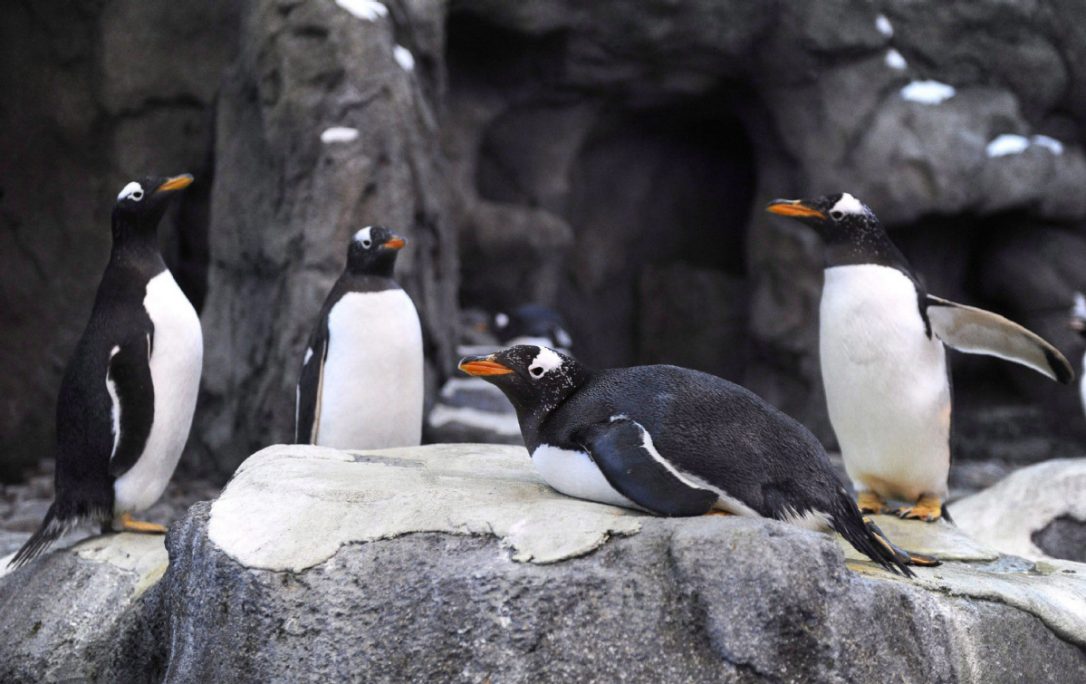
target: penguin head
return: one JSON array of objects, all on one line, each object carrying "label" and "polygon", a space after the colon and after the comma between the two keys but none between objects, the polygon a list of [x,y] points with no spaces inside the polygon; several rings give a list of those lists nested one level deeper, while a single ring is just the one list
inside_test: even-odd
[{"label": "penguin head", "polygon": [[367,226],[354,234],[348,247],[347,268],[353,273],[361,275],[374,275],[392,277],[395,262],[399,251],[407,244],[405,239],[384,226]]},{"label": "penguin head", "polygon": [[572,341],[561,315],[553,309],[541,305],[530,304],[517,307],[508,313],[500,312],[493,315],[490,328],[502,345],[532,344],[550,347],[566,352],[572,347]]},{"label": "penguin head", "polygon": [[775,200],[768,205],[767,211],[774,214],[793,218],[813,228],[827,244],[834,244],[862,242],[867,235],[882,234],[882,228],[877,218],[870,208],[849,193],[838,193],[813,199],[791,200],[781,199]]},{"label": "penguin head", "polygon": [[170,177],[146,177],[126,183],[118,195],[112,212],[113,235],[115,239],[122,238],[131,233],[154,233],[172,198],[176,196],[178,191],[188,187],[193,181],[193,176],[188,173]]},{"label": "penguin head", "polygon": [[457,367],[466,374],[482,378],[498,387],[507,396],[518,412],[548,412],[557,406],[587,380],[589,373],[583,366],[570,357],[545,346],[529,345],[517,345],[491,355],[464,357]]}]

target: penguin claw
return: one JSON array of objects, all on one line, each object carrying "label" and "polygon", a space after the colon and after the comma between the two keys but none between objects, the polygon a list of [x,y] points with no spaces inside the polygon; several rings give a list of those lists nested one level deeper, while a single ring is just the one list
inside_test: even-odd
[{"label": "penguin claw", "polygon": [[733,514],[727,511],[716,509],[707,512],[703,515],[726,516],[732,516]]},{"label": "penguin claw", "polygon": [[942,516],[942,503],[939,498],[925,495],[920,498],[913,506],[908,506],[897,509],[895,513],[899,518],[906,519],[919,520],[930,523],[939,520]]},{"label": "penguin claw", "polygon": [[857,504],[862,514],[878,514],[886,512],[891,512],[886,506],[884,501],[876,494],[870,491],[864,491],[859,494],[857,498]]},{"label": "penguin claw", "polygon": [[127,513],[123,513],[119,520],[122,531],[155,534],[165,534],[168,529],[164,526],[159,524],[135,520]]}]

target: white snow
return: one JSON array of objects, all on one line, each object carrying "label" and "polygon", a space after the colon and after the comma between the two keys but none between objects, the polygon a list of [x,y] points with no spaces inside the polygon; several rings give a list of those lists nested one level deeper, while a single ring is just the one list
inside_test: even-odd
[{"label": "white snow", "polygon": [[351,142],[358,138],[359,134],[358,129],[347,127],[330,127],[322,132],[320,136],[322,143],[329,144],[347,142]]},{"label": "white snow", "polygon": [[413,71],[415,64],[414,58],[411,52],[406,48],[400,45],[395,45],[393,52],[393,56],[396,61],[404,70],[409,72]]},{"label": "white snow", "polygon": [[336,4],[343,9],[347,11],[357,18],[373,22],[380,18],[388,15],[388,8],[383,4],[374,0],[336,0]]},{"label": "white snow", "polygon": [[894,31],[891,23],[885,15],[880,14],[876,17],[875,26],[879,33],[888,38],[893,36]]},{"label": "white snow", "polygon": [[905,59],[900,52],[892,48],[886,52],[885,59],[885,64],[890,68],[901,71],[906,69],[907,63]]},{"label": "white snow", "polygon": [[926,81],[914,81],[901,89],[901,96],[906,100],[923,104],[932,105],[939,104],[953,97],[956,93],[955,87],[931,79]]},{"label": "white snow", "polygon": [[1000,157],[1024,152],[1029,147],[1030,143],[1026,137],[1014,134],[1002,134],[989,142],[986,148],[986,153],[988,157]]},{"label": "white snow", "polygon": [[1062,155],[1064,148],[1062,142],[1049,136],[1043,135],[1034,135],[1031,139],[1032,144],[1045,148],[1055,155]]}]

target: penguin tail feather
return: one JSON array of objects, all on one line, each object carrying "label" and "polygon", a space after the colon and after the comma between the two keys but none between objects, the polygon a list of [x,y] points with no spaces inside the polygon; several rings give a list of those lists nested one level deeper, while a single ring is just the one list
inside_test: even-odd
[{"label": "penguin tail feather", "polygon": [[891,543],[875,523],[863,517],[847,493],[841,492],[842,496],[838,497],[836,510],[831,517],[832,527],[846,539],[852,546],[878,564],[890,571],[911,578],[916,575],[907,567],[913,563],[913,556]]},{"label": "penguin tail feather", "polygon": [[54,503],[48,510],[39,528],[19,550],[8,563],[9,568],[14,569],[18,568],[37,557],[59,538],[65,534],[72,526],[72,521],[59,519],[56,515]]}]

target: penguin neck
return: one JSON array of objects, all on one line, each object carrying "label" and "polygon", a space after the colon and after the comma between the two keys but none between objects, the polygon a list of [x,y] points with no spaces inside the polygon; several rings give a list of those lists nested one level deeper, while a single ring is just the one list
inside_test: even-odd
[{"label": "penguin neck", "polygon": [[829,241],[825,248],[825,268],[841,266],[872,264],[891,267],[902,271],[911,277],[911,267],[904,256],[881,228],[864,230],[862,234],[850,236],[846,239]]},{"label": "penguin neck", "polygon": [[166,268],[159,249],[157,229],[122,223],[115,220],[113,228],[113,240],[110,259],[111,266],[125,270],[134,270],[147,275],[157,274]]},{"label": "penguin neck", "polygon": [[356,278],[371,278],[392,280],[395,266],[395,255],[380,255],[366,260],[356,259],[348,259],[345,273]]}]

